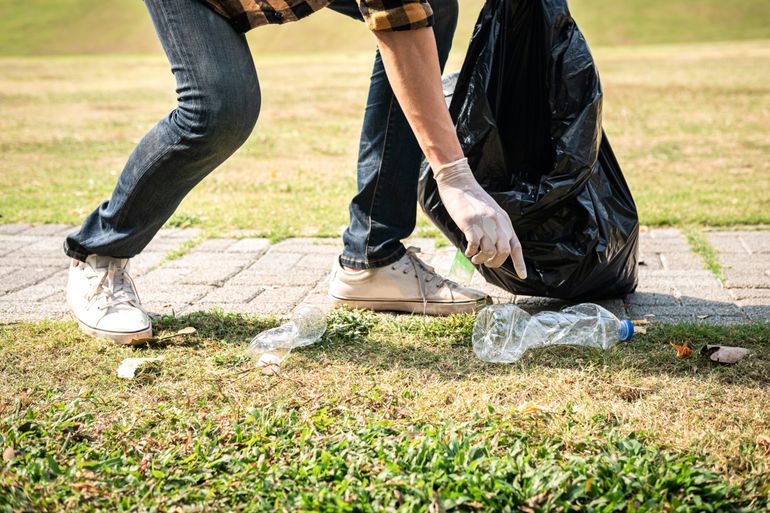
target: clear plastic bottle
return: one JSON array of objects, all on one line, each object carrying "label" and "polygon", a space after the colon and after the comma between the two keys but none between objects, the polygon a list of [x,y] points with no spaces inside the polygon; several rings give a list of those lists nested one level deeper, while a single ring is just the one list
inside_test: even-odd
[{"label": "clear plastic bottle", "polygon": [[326,320],[325,315],[319,308],[307,305],[300,305],[294,312],[290,321],[278,327],[262,332],[252,340],[246,353],[256,361],[259,368],[266,374],[276,374],[280,365],[287,357],[292,349],[313,344],[319,341],[326,331]]},{"label": "clear plastic bottle", "polygon": [[494,305],[484,308],[478,315],[474,325],[472,337],[474,353],[482,360],[494,363],[509,363],[517,361],[529,349],[553,345],[574,345],[600,348],[606,350],[621,341],[630,340],[633,335],[633,324],[627,320],[620,320],[610,312],[598,305],[587,303],[566,308],[558,312],[541,312],[532,316],[513,304]]}]

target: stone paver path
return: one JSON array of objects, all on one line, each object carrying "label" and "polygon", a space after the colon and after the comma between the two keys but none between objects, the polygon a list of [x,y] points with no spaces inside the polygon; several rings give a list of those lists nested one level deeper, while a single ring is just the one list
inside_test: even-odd
[{"label": "stone paver path", "polygon": [[[140,256],[133,260],[132,272],[146,309],[157,314],[181,314],[218,308],[237,313],[285,316],[301,302],[329,307],[327,296],[328,273],[340,248],[339,240],[296,238],[271,245],[266,239],[251,237],[246,232],[236,233],[230,238],[208,239],[195,246],[180,258],[164,262],[164,256],[200,236],[195,229],[164,229]],[[717,251],[725,276],[724,284],[703,266],[701,258],[691,252],[685,238],[677,229],[661,229],[641,233],[640,283],[637,292],[622,299],[602,301],[603,305],[621,317],[662,322],[697,321],[712,323],[746,322],[770,319],[770,232],[709,232],[707,238]],[[49,318],[64,318],[68,316],[64,295],[67,261],[61,252],[62,239],[73,227],[59,225],[0,225],[0,322]],[[485,282],[476,273],[472,285],[485,290],[500,302],[514,302],[529,310],[556,309],[566,304],[560,301],[512,295]],[[449,247],[437,248],[431,239],[417,239],[407,242],[422,249],[422,256],[442,274],[448,272],[455,250]]]}]

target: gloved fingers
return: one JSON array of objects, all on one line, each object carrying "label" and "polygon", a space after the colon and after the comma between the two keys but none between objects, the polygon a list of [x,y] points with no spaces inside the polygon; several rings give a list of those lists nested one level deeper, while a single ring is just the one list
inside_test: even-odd
[{"label": "gloved fingers", "polygon": [[523,279],[527,279],[527,271],[521,244],[517,236],[514,234],[510,241],[511,251],[511,256],[514,267],[519,278]]},{"label": "gloved fingers", "polygon": [[503,238],[499,238],[497,242],[496,251],[496,255],[484,264],[490,268],[497,268],[501,266],[507,259],[511,253],[510,243],[509,239]]},{"label": "gloved fingers", "polygon": [[465,252],[465,256],[468,258],[472,258],[479,252],[483,233],[479,226],[474,225],[469,226],[471,227],[463,231],[467,241],[467,246]]},{"label": "gloved fingers", "polygon": [[496,256],[496,241],[491,238],[486,232],[481,240],[480,251],[470,259],[475,264],[480,265],[485,264]]}]

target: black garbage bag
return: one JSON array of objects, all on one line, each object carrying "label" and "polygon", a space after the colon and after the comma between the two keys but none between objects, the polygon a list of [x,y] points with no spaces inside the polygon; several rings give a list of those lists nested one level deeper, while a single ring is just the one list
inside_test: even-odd
[{"label": "black garbage bag", "polygon": [[[638,240],[639,226],[636,206],[601,125],[602,91],[597,70],[584,37],[574,22],[565,0],[487,0],[477,23],[461,73],[444,81],[461,144],[478,182],[509,215],[522,245],[529,278],[518,279],[510,259],[499,269],[476,266],[487,281],[513,293],[576,300],[616,297],[633,291],[637,283]],[[419,200],[426,214],[458,248],[465,249],[466,240],[443,206],[427,163],[420,176]]]}]

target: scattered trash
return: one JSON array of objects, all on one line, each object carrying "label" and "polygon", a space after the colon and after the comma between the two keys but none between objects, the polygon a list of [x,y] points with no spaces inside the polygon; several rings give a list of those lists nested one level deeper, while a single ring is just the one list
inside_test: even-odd
[{"label": "scattered trash", "polygon": [[137,370],[142,366],[148,363],[163,361],[163,356],[155,358],[127,358],[122,361],[117,371],[117,376],[126,379],[133,379]]},{"label": "scattered trash", "polygon": [[556,345],[568,345],[594,347],[606,350],[621,341],[630,340],[634,333],[634,327],[631,321],[620,320],[607,310],[598,305],[587,303],[566,308],[558,312],[541,312],[532,316],[517,306],[510,304],[502,304],[489,306],[480,311],[474,325],[472,336],[474,352],[481,360],[494,363],[511,363],[517,361],[528,349]]},{"label": "scattered trash", "polygon": [[745,348],[737,347],[714,345],[707,345],[701,350],[701,354],[709,356],[712,361],[725,364],[735,364],[751,353],[751,351]]},{"label": "scattered trash", "polygon": [[689,341],[685,340],[681,345],[677,345],[671,342],[671,346],[675,348],[677,352],[676,357],[681,359],[683,358],[687,358],[692,355],[693,351],[689,345]]},{"label": "scattered trash", "polygon": [[11,461],[15,458],[16,454],[13,448],[9,446],[4,449],[3,454],[3,461],[7,462]]},{"label": "scattered trash", "polygon": [[449,271],[449,278],[456,282],[466,286],[470,285],[475,272],[475,268],[469,259],[458,249]]},{"label": "scattered trash", "polygon": [[697,318],[700,320],[704,320],[710,317],[710,314],[704,314],[702,315],[697,315]]},{"label": "scattered trash", "polygon": [[124,343],[124,345],[133,346],[139,346],[144,345],[150,343],[155,343],[168,340],[175,338],[188,336],[196,333],[197,332],[196,328],[192,327],[186,327],[170,335],[166,335],[159,337],[151,337],[147,338],[137,339]]},{"label": "scattered trash", "polygon": [[326,320],[325,315],[319,308],[307,305],[302,305],[295,310],[290,321],[278,327],[262,332],[253,339],[246,354],[256,360],[258,368],[262,369],[263,374],[272,375],[277,374],[281,364],[288,356],[292,349],[313,344],[319,341],[326,331]]}]

